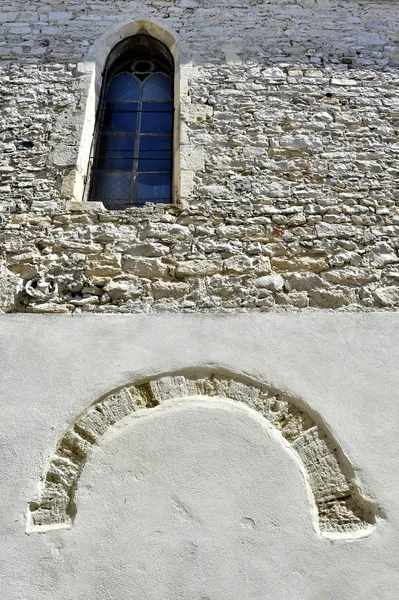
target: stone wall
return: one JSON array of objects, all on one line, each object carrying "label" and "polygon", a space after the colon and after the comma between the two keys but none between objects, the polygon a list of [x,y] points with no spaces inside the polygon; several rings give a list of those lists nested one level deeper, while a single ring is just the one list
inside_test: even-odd
[{"label": "stone wall", "polygon": [[[22,2],[2,3],[1,20],[2,93],[4,108],[1,120],[1,269],[0,298],[3,311],[80,311],[111,312],[272,310],[275,306],[284,308],[373,309],[399,306],[399,193],[396,186],[399,172],[399,106],[397,98],[399,55],[399,22],[396,2],[286,0],[271,3],[233,0],[149,1],[65,3]],[[176,31],[181,39],[183,83],[181,101],[181,161],[185,176],[181,203],[172,207],[152,207],[110,213],[98,207],[72,202],[66,183],[76,163],[89,84],[85,56],[92,43],[113,24],[140,16],[155,19]]]}]

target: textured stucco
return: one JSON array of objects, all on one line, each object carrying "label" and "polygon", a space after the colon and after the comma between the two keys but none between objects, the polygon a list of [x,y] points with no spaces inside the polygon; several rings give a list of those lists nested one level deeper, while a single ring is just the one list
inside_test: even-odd
[{"label": "textured stucco", "polygon": [[[183,315],[57,316],[3,315],[1,319],[1,429],[2,542],[0,553],[3,574],[2,595],[7,600],[82,600],[88,598],[132,597],[140,599],[188,598],[231,599],[268,598],[306,600],[317,598],[336,600],[351,596],[367,600],[396,600],[399,581],[396,567],[399,526],[397,419],[399,320],[396,314],[346,315],[302,314],[290,315]],[[139,417],[127,417],[117,426],[109,429],[86,463],[77,491],[78,512],[73,529],[26,535],[26,510],[47,463],[63,433],[90,405],[116,388],[135,381],[139,383],[160,374],[181,373],[188,376],[210,370],[272,386],[296,398],[301,405],[324,422],[351,464],[364,493],[378,512],[375,530],[366,538],[348,541],[324,539],[312,527],[312,508],[299,462],[278,436],[251,410],[226,400],[167,401],[164,405]]]}]

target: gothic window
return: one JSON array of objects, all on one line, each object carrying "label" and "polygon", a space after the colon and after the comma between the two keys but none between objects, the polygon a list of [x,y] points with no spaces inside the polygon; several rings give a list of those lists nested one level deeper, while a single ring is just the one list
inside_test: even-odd
[{"label": "gothic window", "polygon": [[143,206],[146,202],[161,203],[170,203],[172,199],[173,114],[173,87],[174,77],[173,60],[168,50],[161,42],[147,35],[135,35],[118,44],[111,53],[106,66],[98,112],[96,132],[91,159],[91,175],[89,201],[101,201],[109,210],[120,210],[135,206]]}]

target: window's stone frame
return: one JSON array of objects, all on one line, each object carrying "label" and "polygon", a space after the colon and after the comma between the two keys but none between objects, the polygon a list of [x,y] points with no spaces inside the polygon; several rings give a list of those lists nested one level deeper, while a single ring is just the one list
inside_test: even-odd
[{"label": "window's stone frame", "polygon": [[[172,204],[184,203],[184,199],[190,194],[192,187],[193,169],[188,160],[181,168],[181,121],[180,116],[182,91],[187,90],[187,76],[182,86],[180,42],[177,34],[159,21],[145,18],[123,21],[105,31],[91,47],[79,69],[82,73],[81,82],[81,93],[85,99],[85,108],[80,117],[75,117],[76,126],[80,134],[80,140],[76,148],[72,166],[69,162],[70,171],[64,178],[62,185],[62,196],[68,200],[86,204],[84,196],[86,179],[88,177],[90,152],[96,123],[96,114],[102,87],[102,76],[109,54],[116,45],[124,39],[141,33],[150,36],[163,43],[171,53],[174,63],[174,125],[173,136],[174,144],[172,194]],[[86,208],[93,209],[93,205],[102,204],[90,202]],[[57,154],[62,156],[62,148]],[[188,73],[188,69],[183,70]]]}]

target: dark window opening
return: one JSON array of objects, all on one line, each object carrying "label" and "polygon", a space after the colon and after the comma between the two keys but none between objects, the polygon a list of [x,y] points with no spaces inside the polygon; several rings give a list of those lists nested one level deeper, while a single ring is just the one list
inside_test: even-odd
[{"label": "dark window opening", "polygon": [[167,48],[160,42],[146,35],[138,35],[127,39],[116,46],[109,57],[104,75],[103,87],[97,117],[96,133],[91,154],[91,175],[89,201],[101,201],[109,210],[120,210],[135,206],[142,206],[147,202],[168,203],[172,201],[173,113],[173,60]]}]

